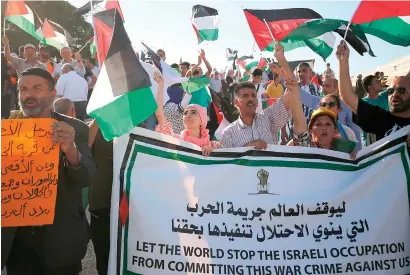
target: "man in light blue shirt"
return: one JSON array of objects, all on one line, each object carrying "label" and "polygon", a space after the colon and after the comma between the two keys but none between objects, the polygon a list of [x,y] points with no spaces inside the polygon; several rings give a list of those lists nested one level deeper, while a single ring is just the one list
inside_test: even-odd
[{"label": "man in light blue shirt", "polygon": [[[351,109],[341,100],[341,107],[342,111],[338,115],[338,121],[342,124],[347,126],[351,128],[354,132],[357,140],[360,140],[361,131],[359,127],[353,122],[353,118]],[[315,96],[301,89],[301,100],[303,104],[310,108],[314,109],[318,108],[321,100],[321,96]],[[325,96],[333,94],[338,95],[338,80],[334,78],[327,78],[324,82],[322,87],[322,91]],[[360,141],[357,145],[356,149],[359,150],[362,148]]]}]

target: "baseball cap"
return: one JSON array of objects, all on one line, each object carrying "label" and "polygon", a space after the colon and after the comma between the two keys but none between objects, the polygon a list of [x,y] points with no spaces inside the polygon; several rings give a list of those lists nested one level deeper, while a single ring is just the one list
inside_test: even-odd
[{"label": "baseball cap", "polygon": [[335,126],[336,126],[337,115],[332,111],[328,108],[324,107],[320,107],[312,113],[309,124],[309,129],[310,129],[314,122],[316,118],[320,116],[325,115],[329,116],[332,120]]}]

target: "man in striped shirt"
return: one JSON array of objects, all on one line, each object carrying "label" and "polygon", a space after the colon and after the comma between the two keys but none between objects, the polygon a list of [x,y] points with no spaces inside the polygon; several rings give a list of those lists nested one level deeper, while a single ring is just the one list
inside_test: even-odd
[{"label": "man in striped shirt", "polygon": [[242,147],[252,146],[256,149],[266,149],[268,144],[278,144],[278,131],[286,124],[290,117],[290,100],[288,92],[277,101],[266,109],[259,113],[255,113],[258,106],[257,92],[253,83],[241,83],[234,89],[235,98],[234,102],[240,112],[240,117],[226,128],[223,132],[221,138],[221,143],[225,148]]}]

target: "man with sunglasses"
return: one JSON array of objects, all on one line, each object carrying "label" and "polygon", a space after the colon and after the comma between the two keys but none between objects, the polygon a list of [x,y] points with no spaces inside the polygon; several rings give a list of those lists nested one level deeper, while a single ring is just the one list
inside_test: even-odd
[{"label": "man with sunglasses", "polygon": [[[342,98],[349,106],[356,115],[355,118],[355,122],[366,132],[375,134],[377,141],[404,127],[410,125],[410,78],[406,76],[401,76],[394,79],[392,87],[387,90],[389,107],[391,111],[387,111],[382,108],[373,105],[359,99],[353,91],[353,89],[350,78],[349,67],[349,56],[350,50],[344,41],[341,41],[337,49],[336,55],[339,60],[339,66],[340,82],[339,87]],[[408,137],[408,144],[410,140],[410,136]]]}]

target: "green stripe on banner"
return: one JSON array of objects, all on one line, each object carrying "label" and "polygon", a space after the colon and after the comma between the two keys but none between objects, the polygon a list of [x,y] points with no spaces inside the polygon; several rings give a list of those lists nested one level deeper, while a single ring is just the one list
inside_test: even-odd
[{"label": "green stripe on banner", "polygon": [[[202,159],[186,155],[173,153],[134,143],[134,148],[132,149],[132,153],[129,164],[126,171],[126,180],[125,185],[127,197],[130,198],[131,180],[131,176],[137,155],[139,152],[150,155],[197,165],[231,164],[259,167],[268,166],[273,167],[288,167],[299,168],[320,169],[340,171],[357,171],[365,168],[391,155],[400,153],[406,176],[409,189],[410,177],[410,168],[406,158],[406,145],[402,145],[394,150],[359,165],[337,164],[325,162],[310,162],[287,160],[253,160],[243,159],[221,160]],[[124,230],[123,255],[123,275],[143,275],[128,270],[128,232],[129,219],[128,217]]]},{"label": "green stripe on banner", "polygon": [[[158,108],[150,87],[144,88],[129,92],[121,96],[114,101],[102,107],[92,111],[89,115],[90,116],[96,119],[103,135],[106,140],[111,140],[115,137],[118,137],[127,132],[151,116]],[[121,119],[113,121],[112,114],[116,114],[117,117],[121,117]]]},{"label": "green stripe on banner", "polygon": [[208,41],[214,41],[218,39],[219,31],[219,29],[201,29],[203,30],[198,30],[199,42]]}]

